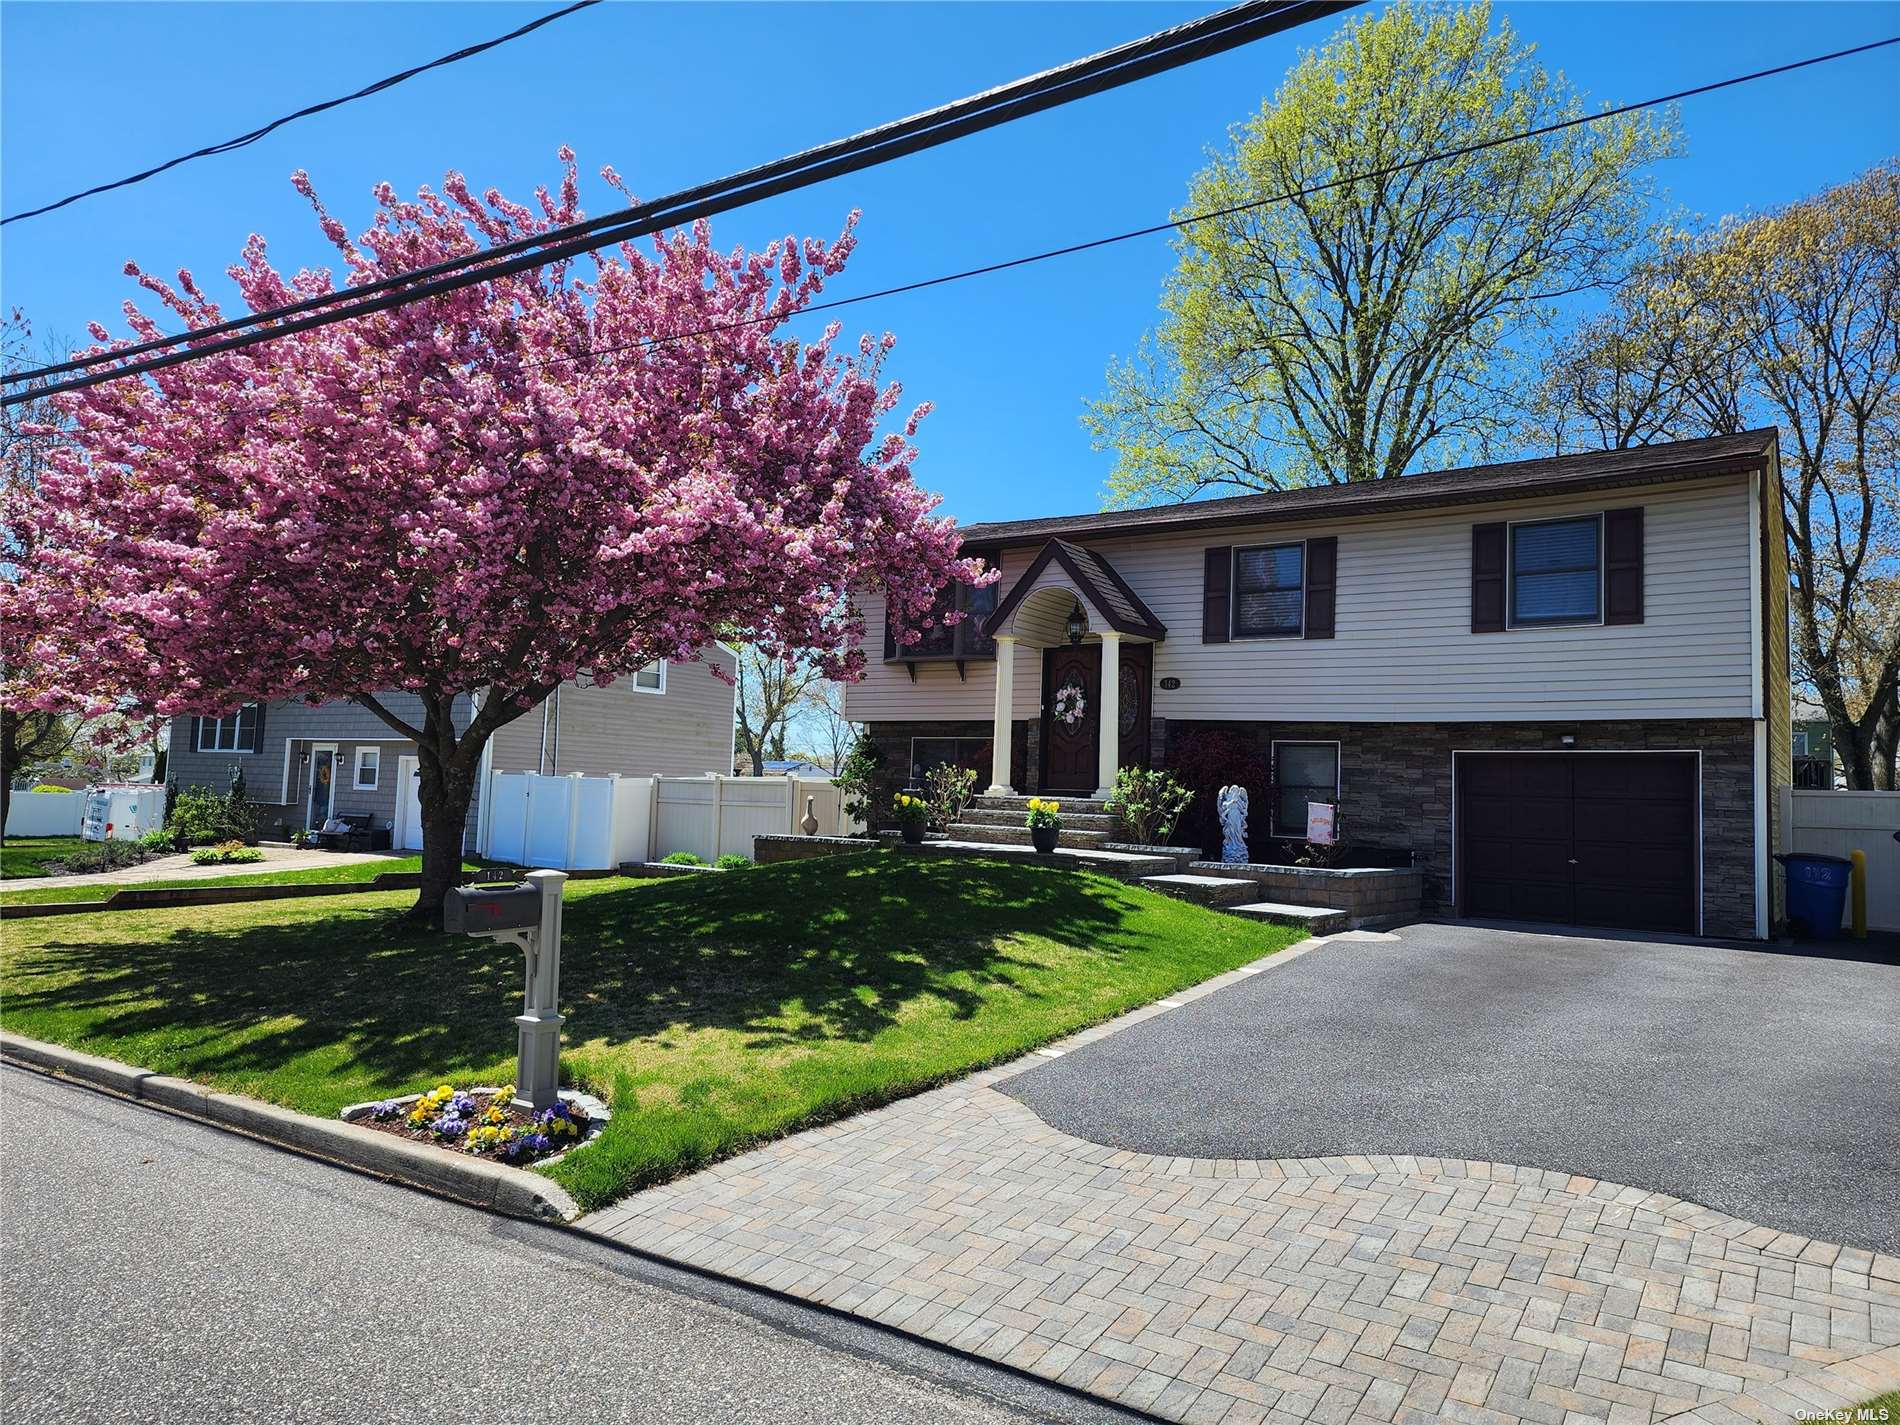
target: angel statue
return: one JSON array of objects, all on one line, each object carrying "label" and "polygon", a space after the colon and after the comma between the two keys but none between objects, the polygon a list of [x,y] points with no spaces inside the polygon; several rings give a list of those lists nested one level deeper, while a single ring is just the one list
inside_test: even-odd
[{"label": "angel statue", "polygon": [[1245,786],[1231,785],[1220,789],[1217,800],[1217,808],[1223,835],[1222,860],[1229,864],[1246,864],[1248,859],[1246,828],[1249,805],[1249,797]]}]

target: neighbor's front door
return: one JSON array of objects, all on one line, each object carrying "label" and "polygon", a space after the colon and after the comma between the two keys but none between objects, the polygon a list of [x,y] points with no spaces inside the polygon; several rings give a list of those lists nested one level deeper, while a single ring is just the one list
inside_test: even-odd
[{"label": "neighbor's front door", "polygon": [[1042,714],[1043,747],[1039,783],[1043,790],[1087,794],[1095,789],[1098,770],[1100,644],[1058,646],[1045,651]]},{"label": "neighbor's front door", "polygon": [[319,827],[332,815],[336,749],[329,747],[314,749],[312,756],[307,826],[314,829]]}]

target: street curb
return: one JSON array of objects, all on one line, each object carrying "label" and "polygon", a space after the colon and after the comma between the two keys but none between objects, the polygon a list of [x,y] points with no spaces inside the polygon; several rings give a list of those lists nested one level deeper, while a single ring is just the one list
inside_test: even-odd
[{"label": "street curb", "polygon": [[578,1205],[563,1189],[543,1176],[471,1156],[439,1149],[354,1124],[318,1118],[242,1096],[218,1092],[196,1083],[0,1030],[0,1060],[22,1067],[68,1078],[88,1086],[240,1132],[308,1156],[324,1159],[505,1215],[564,1224],[580,1216]]}]

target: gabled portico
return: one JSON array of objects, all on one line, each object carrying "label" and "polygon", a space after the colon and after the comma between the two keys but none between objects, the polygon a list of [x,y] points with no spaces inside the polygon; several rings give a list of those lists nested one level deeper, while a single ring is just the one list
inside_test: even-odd
[{"label": "gabled portico", "polygon": [[1011,723],[1018,648],[1041,653],[1043,747],[1038,788],[1107,797],[1124,760],[1124,743],[1146,735],[1153,644],[1163,640],[1167,630],[1100,554],[1066,540],[1049,540],[1002,598],[983,629],[997,644],[991,796],[1011,795]]}]

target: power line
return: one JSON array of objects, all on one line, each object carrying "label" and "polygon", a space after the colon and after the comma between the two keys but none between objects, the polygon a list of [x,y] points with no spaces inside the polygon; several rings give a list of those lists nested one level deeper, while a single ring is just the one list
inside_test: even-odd
[{"label": "power line", "polygon": [[[1441,162],[1674,103],[1900,44],[1900,36],[1895,36],[1690,87],[1654,97],[1478,141],[1377,168],[1342,175],[1317,184],[989,264],[813,304],[795,314],[803,316],[924,290],[1180,229],[1243,212],[1397,174]],[[704,327],[522,362],[528,368],[653,347],[782,319],[769,313]],[[139,373],[144,365],[102,373],[5,397],[0,405],[14,405],[37,396]],[[253,334],[252,341],[289,333],[276,330]],[[176,355],[187,359],[212,352],[193,349]],[[30,372],[3,379],[20,380],[39,374]],[[478,281],[495,275],[484,271]]]},{"label": "power line", "polygon": [[[479,252],[230,321],[6,376],[0,381],[15,384],[115,362],[127,363],[41,389],[47,392],[75,389],[208,356],[525,271],[850,173],[1188,64],[1316,18],[1351,8],[1360,0],[1248,0],[1240,5],[920,114],[614,213],[503,243]],[[175,348],[151,360],[127,362],[127,358],[163,348]]]},{"label": "power line", "polygon": [[529,34],[568,15],[598,4],[601,0],[578,0],[572,4],[543,16],[499,37],[461,49],[372,83],[348,95],[311,105],[272,121],[241,136],[180,155],[149,169],[81,191],[42,206],[0,218],[0,226],[60,209],[88,197],[140,183],[190,161],[232,151],[252,144],[287,124],[387,90],[425,72],[465,60]]}]

